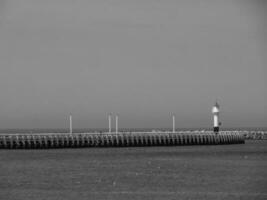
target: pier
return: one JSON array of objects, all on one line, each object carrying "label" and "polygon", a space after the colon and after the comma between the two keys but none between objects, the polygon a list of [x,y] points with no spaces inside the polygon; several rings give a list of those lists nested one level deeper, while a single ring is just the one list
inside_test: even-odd
[{"label": "pier", "polygon": [[210,145],[233,144],[240,144],[245,143],[245,136],[236,131],[222,131],[218,134],[214,134],[211,130],[204,132],[133,132],[103,133],[58,133],[36,134],[4,134],[0,135],[0,149],[36,149],[59,148],[74,148],[97,147],[127,147],[150,146],[169,146],[192,145]]}]

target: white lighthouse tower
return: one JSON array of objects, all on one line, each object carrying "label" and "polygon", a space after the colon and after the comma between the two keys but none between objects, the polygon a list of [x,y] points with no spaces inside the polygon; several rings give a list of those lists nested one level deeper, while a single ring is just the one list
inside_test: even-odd
[{"label": "white lighthouse tower", "polygon": [[220,123],[219,120],[219,112],[220,112],[219,108],[220,108],[218,103],[216,100],[216,102],[212,109],[213,117],[213,121],[214,133],[218,134],[219,130]]}]

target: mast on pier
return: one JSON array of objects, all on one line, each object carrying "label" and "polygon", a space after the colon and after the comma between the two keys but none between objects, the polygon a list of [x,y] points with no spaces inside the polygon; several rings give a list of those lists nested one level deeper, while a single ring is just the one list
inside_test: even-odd
[{"label": "mast on pier", "polygon": [[72,133],[72,114],[70,114],[69,118],[69,122],[70,124],[69,125],[69,130],[71,135]]},{"label": "mast on pier", "polygon": [[116,134],[118,134],[118,113],[115,117],[116,125]]},{"label": "mast on pier", "polygon": [[174,134],[175,132],[175,116],[176,115],[172,114],[172,126],[173,124],[172,130]]},{"label": "mast on pier", "polygon": [[111,133],[111,116],[113,115],[109,114],[108,115],[108,119],[109,129],[109,133]]}]

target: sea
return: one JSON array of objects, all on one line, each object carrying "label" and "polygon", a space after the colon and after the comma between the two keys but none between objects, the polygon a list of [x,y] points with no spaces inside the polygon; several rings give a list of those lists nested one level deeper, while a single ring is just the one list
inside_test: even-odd
[{"label": "sea", "polygon": [[216,200],[220,199],[227,200],[237,199],[248,200],[267,200],[267,140],[247,140],[245,144],[219,145],[199,145],[185,146],[135,147],[85,148],[49,149],[0,149],[0,199],[7,200],[74,200],[86,200],[90,199],[99,200],[148,200],[177,199],[186,200],[190,199],[201,200]]}]

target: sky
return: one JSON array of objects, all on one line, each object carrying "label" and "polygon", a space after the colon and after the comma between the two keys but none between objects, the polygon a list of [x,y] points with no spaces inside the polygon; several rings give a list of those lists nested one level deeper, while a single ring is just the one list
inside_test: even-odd
[{"label": "sky", "polygon": [[208,0],[193,1],[189,0],[80,0],[0,0],[0,128],[61,128],[68,127],[68,115],[73,114],[73,128],[104,128],[108,126],[107,113],[119,114],[119,127],[128,128],[150,128],[171,127],[171,113],[176,114],[176,127],[183,128],[212,127],[211,109],[217,99],[221,107],[220,119],[224,127],[267,127],[267,59],[267,2],[263,0],[234,0],[230,1]]}]

